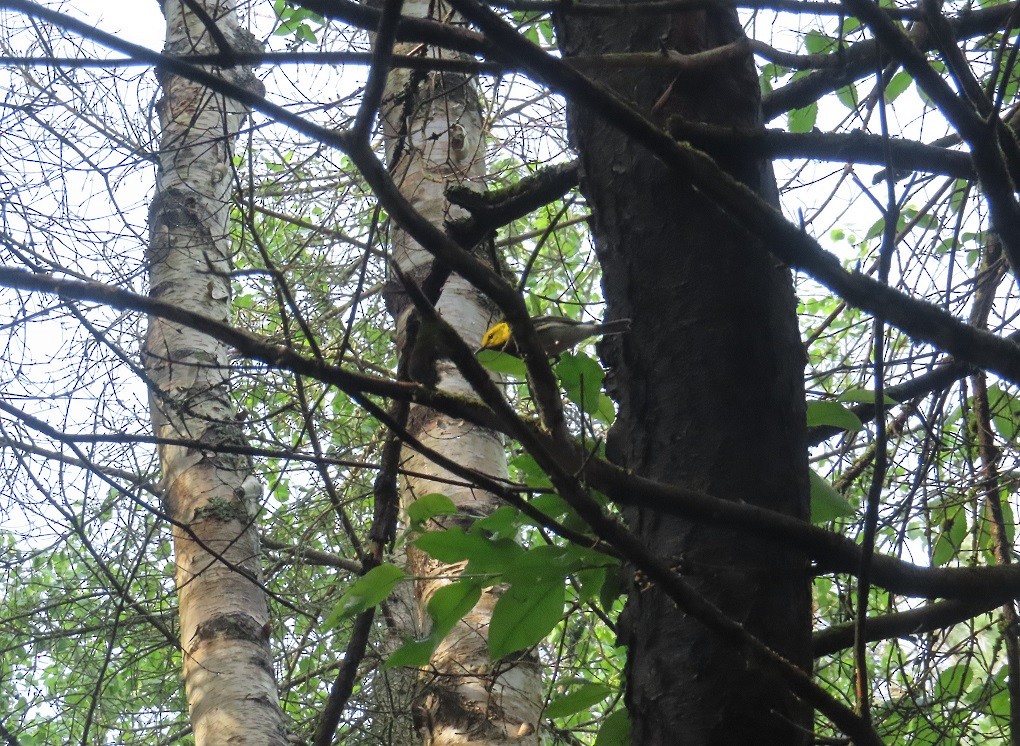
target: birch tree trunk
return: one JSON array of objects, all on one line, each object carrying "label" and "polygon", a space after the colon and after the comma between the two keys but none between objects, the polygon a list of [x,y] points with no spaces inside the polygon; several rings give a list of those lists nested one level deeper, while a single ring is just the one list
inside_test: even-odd
[{"label": "birch tree trunk", "polygon": [[[489,620],[501,589],[489,587],[474,608],[437,649],[429,668],[423,672],[414,707],[415,724],[424,742],[436,746],[514,742],[529,746],[538,744],[537,726],[542,704],[541,671],[533,656],[515,656],[514,660],[490,661],[487,646]],[[437,226],[466,214],[444,197],[446,186],[480,184],[485,172],[481,108],[474,79],[460,73],[396,70],[390,73],[382,109],[384,134],[390,170],[404,197]],[[408,428],[420,441],[460,464],[501,479],[508,475],[504,444],[499,434],[422,407],[412,408]],[[440,492],[450,497],[460,512],[465,525],[499,506],[494,496],[476,488],[450,485],[461,480],[406,448],[403,466],[411,473],[436,476],[440,483],[424,476],[404,479],[401,499],[404,506],[426,494]],[[492,318],[492,309],[483,296],[461,277],[449,275],[435,304],[441,316],[466,340],[479,340]],[[463,568],[441,564],[414,550],[408,557],[410,569],[419,579],[415,591],[420,625],[427,624],[426,605],[433,594]],[[421,284],[433,268],[433,257],[398,228],[393,231],[392,258],[405,276]],[[453,363],[433,352],[436,387],[449,392],[470,394],[470,387],[458,374]],[[397,325],[400,339],[412,307],[399,281],[393,279],[386,290],[387,305]],[[414,0],[403,3],[404,14],[450,21],[451,13],[443,4]],[[408,53],[420,45],[401,45],[394,51]],[[428,54],[437,57],[452,53],[430,48]]]},{"label": "birch tree trunk", "polygon": [[[254,523],[261,488],[247,456],[215,452],[218,445],[241,446],[246,444],[230,397],[227,347],[199,331],[157,318],[150,319],[143,356],[150,383],[150,407],[154,433],[161,438],[202,442],[204,447],[160,445],[165,509],[173,520],[184,681],[196,745],[240,744],[277,746],[287,743],[272,666],[268,609],[261,583],[258,539]],[[160,76],[164,94],[157,108],[162,130],[159,176],[150,212],[150,296],[218,320],[230,319],[230,238],[228,230],[234,136],[248,113],[244,107],[186,79],[166,74]],[[251,35],[240,29],[232,0],[199,0],[209,19],[202,19],[178,0],[164,0],[163,9],[167,23],[167,55],[212,54],[222,51],[204,22],[211,18],[231,48],[242,52],[260,48]],[[232,83],[261,90],[261,85],[248,69],[218,69]]]}]

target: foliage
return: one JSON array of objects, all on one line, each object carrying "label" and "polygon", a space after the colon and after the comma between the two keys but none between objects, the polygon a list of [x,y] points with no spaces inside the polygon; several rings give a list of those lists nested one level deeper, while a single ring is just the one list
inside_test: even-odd
[{"label": "foliage", "polygon": [[[619,558],[557,537],[552,521],[591,538],[591,528],[561,495],[530,452],[511,440],[511,490],[547,521],[507,504],[487,517],[464,515],[441,493],[421,497],[409,512],[388,562],[361,575],[374,514],[373,491],[387,430],[349,391],[276,364],[239,357],[231,362],[236,399],[263,491],[259,516],[282,702],[295,733],[312,734],[357,614],[379,605],[366,658],[336,739],[351,744],[385,742],[392,669],[422,664],[487,588],[500,587],[488,644],[493,658],[533,653],[547,671],[546,729],[550,743],[627,743],[628,719],[622,698],[625,653],[614,637],[630,572]],[[5,289],[0,395],[0,567],[0,732],[22,744],[189,744],[186,702],[174,672],[181,666],[168,527],[147,419],[147,391],[136,360],[145,318],[100,302]],[[806,349],[813,521],[859,542],[875,467],[876,426],[888,434],[875,549],[927,569],[984,567],[1015,559],[1020,401],[1016,379],[966,368],[931,388],[896,390],[953,363],[945,350],[894,324],[884,329],[884,394],[876,395],[872,316],[833,293],[816,271],[798,269],[797,284]],[[350,158],[293,129],[256,114],[237,157],[233,217],[235,325],[313,360],[392,381],[398,368],[383,296],[390,220]],[[157,82],[151,69],[74,65],[57,60],[3,67],[0,265],[144,292],[147,196],[154,172],[151,110]],[[843,142],[845,161],[829,162],[790,148],[776,165],[786,211],[853,273],[878,276],[881,251],[892,254],[889,286],[1000,336],[1016,327],[1018,289],[992,234],[990,185],[932,155],[923,170],[907,171]],[[757,47],[767,119],[785,119],[790,134],[881,133],[882,107],[895,139],[937,144],[942,156],[963,151],[936,98],[911,74],[886,58],[879,79],[863,49],[872,33],[854,17],[760,10],[741,13],[750,37],[801,55],[796,60]],[[1007,679],[1007,662],[1017,651],[1016,622],[991,602],[943,625],[904,630],[869,644],[867,654],[873,722],[890,744],[1006,743],[1019,683]],[[521,279],[528,311],[599,320],[604,311],[584,200],[574,189],[495,231],[492,248],[506,277]],[[482,78],[490,164],[484,187],[493,190],[524,182],[542,166],[569,160],[562,101],[540,82],[503,68]],[[331,131],[348,126],[360,106],[365,69],[339,57],[337,66],[273,64],[259,68],[271,97]],[[594,342],[553,362],[569,432],[591,458],[598,458],[615,412]],[[275,51],[351,53],[369,49],[367,31],[278,0],[250,8],[252,26]],[[1014,115],[1020,81],[1012,51],[1018,35],[1002,21],[961,27],[959,45],[969,70],[1008,123]],[[407,546],[466,569],[428,600],[429,632],[394,644],[385,618],[413,581],[398,565]],[[3,55],[105,59],[104,48],[69,31],[5,9]],[[814,580],[816,631],[837,630],[855,620],[855,576],[826,573]],[[537,413],[525,370],[515,358],[491,352],[478,358],[504,380],[507,397],[528,423]],[[817,659],[816,679],[831,695],[851,705],[855,662],[846,645]],[[867,614],[893,619],[930,601],[874,587]],[[555,29],[547,13],[510,13],[523,37],[543,46],[556,45]],[[952,55],[929,53],[930,67],[943,77],[960,77]],[[827,74],[816,66],[853,71],[835,83],[793,95]],[[840,737],[830,720],[818,715],[818,739]],[[1002,5],[989,1],[973,13],[982,20]],[[610,516],[620,512],[604,495],[593,495]],[[965,7],[947,3],[948,18]]]}]

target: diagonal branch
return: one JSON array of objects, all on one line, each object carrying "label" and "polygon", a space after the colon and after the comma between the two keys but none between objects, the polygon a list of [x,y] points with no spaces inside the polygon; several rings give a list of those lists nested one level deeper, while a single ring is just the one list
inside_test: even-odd
[{"label": "diagonal branch", "polygon": [[[1004,589],[1000,596],[992,596],[974,601],[952,600],[941,601],[918,608],[869,618],[865,638],[868,643],[898,637],[918,635],[952,626],[988,612],[1012,598],[1010,591]],[[813,653],[816,658],[836,653],[853,645],[855,631],[853,622],[827,628],[813,634]]]},{"label": "diagonal branch", "polygon": [[[786,111],[804,107],[824,96],[870,74],[878,60],[883,58],[884,53],[880,44],[874,38],[855,44],[838,52],[845,63],[837,70],[823,70],[793,81],[763,97],[762,104],[765,121],[770,121]],[[993,33],[1003,27],[1018,7],[1017,1],[966,12],[948,21],[956,40]],[[934,48],[934,42],[923,25],[919,24],[913,38],[918,48],[928,51]]]},{"label": "diagonal branch", "polygon": [[913,141],[900,139],[888,140],[882,136],[858,131],[846,133],[824,132],[793,133],[774,129],[743,130],[675,119],[670,121],[669,128],[673,136],[709,153],[724,152],[731,154],[735,151],[750,158],[779,158],[828,160],[875,165],[885,165],[887,143],[898,169],[927,172],[968,179],[974,177],[974,166],[968,153]]},{"label": "diagonal branch", "polygon": [[[567,475],[583,474],[586,482],[619,504],[650,508],[694,520],[769,536],[772,540],[802,549],[816,562],[815,572],[856,573],[860,559],[860,547],[850,539],[790,517],[751,505],[728,501],[700,492],[639,477],[591,455],[574,444],[554,441],[551,436],[536,425],[523,423],[505,403],[496,411],[476,401],[417,386],[355,374],[303,357],[295,351],[262,341],[254,335],[143,296],[99,284],[60,280],[19,270],[0,268],[0,286],[59,294],[67,298],[102,302],[112,307],[139,311],[197,326],[208,335],[235,346],[244,355],[340,388],[386,425],[396,427],[392,420],[367,394],[412,401],[511,435],[533,452],[544,454],[539,463]],[[873,581],[893,593],[916,597],[977,601],[993,597],[999,599],[1004,591],[1020,596],[1020,565],[984,567],[942,568],[921,567],[886,555],[875,555],[872,570]],[[470,480],[534,517],[543,518],[507,484],[464,469],[432,452],[402,432],[406,442],[453,473]],[[551,526],[566,539],[591,546],[591,538]],[[464,370],[476,360],[463,358],[458,361]],[[474,379],[480,387],[488,373],[482,371]],[[470,349],[460,340],[463,350],[470,354]]]}]

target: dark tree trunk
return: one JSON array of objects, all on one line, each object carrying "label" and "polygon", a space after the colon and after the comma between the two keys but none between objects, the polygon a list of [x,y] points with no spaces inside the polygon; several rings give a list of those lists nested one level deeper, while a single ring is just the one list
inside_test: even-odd
[{"label": "dark tree trunk", "polygon": [[[721,209],[709,203],[685,180],[576,102],[569,114],[571,136],[582,157],[582,190],[592,206],[595,245],[603,267],[608,318],[632,318],[631,332],[601,343],[620,410],[608,444],[612,460],[642,475],[807,518],[808,504],[802,353],[790,272],[740,231]],[[811,713],[763,663],[731,648],[654,588],[634,587],[620,625],[621,642],[628,644],[627,696],[635,744],[802,744],[810,742]],[[625,513],[630,527],[718,606],[787,658],[810,671],[810,586],[805,557],[770,544],[645,509]],[[696,73],[655,70],[587,71],[664,126],[670,117],[744,127],[760,123],[759,86],[749,57]],[[743,35],[734,12],[712,9],[665,16],[560,19],[559,25],[564,56],[657,51],[663,46],[686,53],[715,48]],[[777,192],[769,164],[716,153],[716,159],[729,172],[772,200]]]}]

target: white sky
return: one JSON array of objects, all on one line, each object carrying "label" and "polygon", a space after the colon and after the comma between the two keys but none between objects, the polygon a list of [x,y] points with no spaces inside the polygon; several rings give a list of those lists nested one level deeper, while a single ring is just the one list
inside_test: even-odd
[{"label": "white sky", "polygon": [[75,4],[65,6],[63,12],[89,22],[104,31],[115,34],[128,41],[146,46],[154,50],[161,50],[165,33],[163,16],[158,3],[154,0],[76,0]]}]

